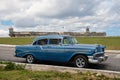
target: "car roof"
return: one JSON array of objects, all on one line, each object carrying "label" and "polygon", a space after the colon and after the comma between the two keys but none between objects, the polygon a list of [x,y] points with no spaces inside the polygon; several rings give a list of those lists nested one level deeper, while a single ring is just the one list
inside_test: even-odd
[{"label": "car roof", "polygon": [[46,35],[38,36],[33,40],[36,41],[41,39],[45,39],[56,38],[60,38],[58,39],[62,38],[61,39],[64,37],[72,37],[70,35],[66,35],[56,34],[49,34],[51,35]]}]

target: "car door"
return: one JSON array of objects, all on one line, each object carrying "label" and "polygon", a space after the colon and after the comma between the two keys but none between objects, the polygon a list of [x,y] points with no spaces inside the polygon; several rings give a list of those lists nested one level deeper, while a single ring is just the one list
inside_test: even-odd
[{"label": "car door", "polygon": [[47,49],[48,39],[41,39],[32,44],[35,45],[36,49],[35,51],[35,55],[38,60],[46,60],[47,59],[46,52],[47,54]]},{"label": "car door", "polygon": [[[75,42],[75,43],[77,42],[73,39],[75,38],[69,37],[64,37],[63,40],[63,44],[65,52],[65,55],[68,62],[69,60],[76,51],[77,51],[74,46],[73,42]],[[73,40],[74,40],[74,41],[73,41]]]},{"label": "car door", "polygon": [[46,56],[47,54],[47,59],[51,61],[57,61],[64,62],[65,61],[64,56],[65,51],[64,50],[64,46],[61,45],[61,39],[49,39],[49,45],[47,47],[47,51]]}]

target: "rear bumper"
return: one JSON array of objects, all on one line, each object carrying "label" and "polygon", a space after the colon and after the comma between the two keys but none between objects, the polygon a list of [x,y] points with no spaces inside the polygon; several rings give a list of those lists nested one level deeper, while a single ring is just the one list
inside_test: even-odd
[{"label": "rear bumper", "polygon": [[18,57],[20,56],[17,56],[15,53],[14,57]]},{"label": "rear bumper", "polygon": [[14,55],[14,57],[19,57],[16,55]]},{"label": "rear bumper", "polygon": [[99,57],[89,56],[88,59],[89,63],[91,63],[98,64],[107,60],[108,59],[108,55],[104,55]]}]

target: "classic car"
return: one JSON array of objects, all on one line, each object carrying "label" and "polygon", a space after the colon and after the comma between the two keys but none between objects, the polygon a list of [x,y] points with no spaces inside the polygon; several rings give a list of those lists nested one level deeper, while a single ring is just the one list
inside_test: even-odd
[{"label": "classic car", "polygon": [[78,44],[77,40],[73,37],[69,35],[41,35],[43,36],[39,36],[34,39],[32,44],[28,45],[26,45],[16,46],[15,51],[15,56],[17,57],[26,58],[26,61],[29,63],[33,63],[37,61],[47,61],[64,62],[69,62],[73,63],[76,67],[82,68],[84,67],[88,67],[89,63],[91,63],[98,64],[107,60],[108,56],[106,55],[105,54],[105,46],[100,45],[96,44]]}]

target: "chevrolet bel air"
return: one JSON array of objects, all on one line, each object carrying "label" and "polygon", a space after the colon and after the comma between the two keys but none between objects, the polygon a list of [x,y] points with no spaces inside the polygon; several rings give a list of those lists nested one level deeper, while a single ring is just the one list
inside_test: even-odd
[{"label": "chevrolet bel air", "polygon": [[89,63],[91,63],[98,64],[107,60],[108,56],[106,55],[105,54],[105,46],[100,45],[96,44],[78,44],[76,39],[73,37],[69,35],[44,35],[36,37],[31,45],[26,45],[16,46],[15,51],[15,55],[16,57],[25,58],[28,63],[33,63],[37,61],[47,61],[64,62],[69,62],[73,63],[76,67],[82,68],[84,67],[88,67]]}]

